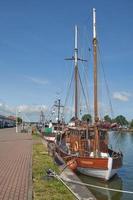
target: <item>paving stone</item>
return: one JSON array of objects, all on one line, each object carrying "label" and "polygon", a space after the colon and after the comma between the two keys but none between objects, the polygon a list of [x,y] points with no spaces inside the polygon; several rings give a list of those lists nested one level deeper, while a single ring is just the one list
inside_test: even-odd
[{"label": "paving stone", "polygon": [[0,129],[0,200],[31,200],[32,198],[32,187],[31,177],[32,175],[31,170],[32,163],[31,165],[32,159],[32,138],[30,134],[22,133],[15,133],[15,129],[13,128],[11,129]]}]

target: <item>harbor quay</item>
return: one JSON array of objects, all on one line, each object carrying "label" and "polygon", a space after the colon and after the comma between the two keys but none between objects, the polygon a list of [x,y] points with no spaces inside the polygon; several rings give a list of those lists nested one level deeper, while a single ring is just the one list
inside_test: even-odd
[{"label": "harbor quay", "polygon": [[[6,128],[4,129],[0,129],[0,200],[29,200],[36,199],[34,200],[43,199],[53,199],[50,190],[44,184],[42,180],[43,175],[38,179],[33,173],[33,162],[35,164],[35,160],[33,158],[33,145],[42,145],[42,150],[46,151],[47,149],[44,144],[44,140],[41,140],[40,136],[38,136],[40,141],[38,144],[38,140],[34,140],[31,132],[27,133],[17,132],[16,134],[16,128]],[[64,199],[69,199],[73,200],[75,195],[78,196],[78,199],[85,199],[83,200],[90,199],[95,199],[86,187],[78,185],[69,184],[65,188],[60,181],[59,191],[55,192],[58,199],[62,199],[62,194],[60,193],[60,189],[61,189],[65,192]],[[70,170],[66,168],[62,173],[61,178],[68,179],[79,180],[75,174]],[[33,186],[35,186],[34,182],[33,177],[39,181],[42,185],[43,191],[44,196],[42,197],[38,196],[38,194]],[[41,158],[39,158],[43,160],[49,159],[50,162],[52,162],[51,155],[49,158],[45,155],[43,158],[42,152],[40,152]],[[53,191],[56,187],[54,184],[55,180],[53,183],[51,182],[50,184],[53,184]],[[66,188],[68,187],[71,188],[73,194]],[[44,162],[44,164],[41,168],[47,166],[47,163]],[[42,161],[40,159],[40,163],[34,167],[40,166]],[[52,166],[56,165],[53,162]],[[39,173],[43,173],[40,170]],[[50,196],[47,196],[48,192]],[[46,185],[46,181],[44,179],[45,183]]]},{"label": "harbor quay", "polygon": [[10,128],[8,129],[0,129],[0,200],[31,200],[32,198],[32,139],[31,134],[21,133],[17,133],[15,132],[15,128]]}]

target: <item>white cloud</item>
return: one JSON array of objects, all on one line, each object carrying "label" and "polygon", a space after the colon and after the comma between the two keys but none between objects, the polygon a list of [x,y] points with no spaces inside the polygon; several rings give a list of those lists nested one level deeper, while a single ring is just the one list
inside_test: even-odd
[{"label": "white cloud", "polygon": [[34,83],[42,85],[45,85],[49,83],[49,81],[48,80],[35,77],[26,76],[26,78]]},{"label": "white cloud", "polygon": [[36,115],[38,119],[38,116],[41,110],[44,112],[48,111],[47,110],[47,107],[46,106],[42,104],[43,105],[25,105],[27,104],[23,105],[15,106],[10,106],[4,102],[2,101],[0,101],[0,115],[8,116],[9,115],[16,115],[16,111],[17,109],[19,113],[20,111],[20,115],[24,115],[23,114],[31,117],[33,116],[35,117]]},{"label": "white cloud", "polygon": [[5,114],[6,115],[14,112],[14,108],[6,104],[5,102],[1,101],[0,102],[0,114]]},{"label": "white cloud", "polygon": [[131,94],[126,92],[114,92],[113,94],[113,98],[118,100],[121,101],[129,101],[129,96],[130,98]]},{"label": "white cloud", "polygon": [[44,111],[48,110],[47,109],[45,105],[20,105],[16,107],[18,108],[17,109],[19,112],[23,112],[29,114],[34,114],[32,113],[36,114],[34,113],[40,113],[41,110]]}]

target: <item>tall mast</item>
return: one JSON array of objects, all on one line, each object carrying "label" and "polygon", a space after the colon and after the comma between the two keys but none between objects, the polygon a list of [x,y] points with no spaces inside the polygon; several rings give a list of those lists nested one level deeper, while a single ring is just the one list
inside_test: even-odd
[{"label": "tall mast", "polygon": [[61,104],[60,103],[60,99],[58,99],[58,123],[60,123],[60,108]]},{"label": "tall mast", "polygon": [[96,10],[97,9],[93,8],[93,46],[94,62],[94,130],[95,134],[94,147],[94,156],[99,157],[100,155],[99,140],[99,132],[97,127],[98,117],[98,94],[97,73],[97,44],[96,29]]},{"label": "tall mast", "polygon": [[97,9],[93,8],[93,46],[94,62],[94,121],[96,122],[98,119],[98,94],[97,79],[97,45],[96,30],[96,10]]},{"label": "tall mast", "polygon": [[74,56],[71,57],[73,58],[67,58],[64,60],[74,60],[74,72],[75,86],[74,84],[75,90],[75,103],[74,101],[75,105],[75,119],[78,119],[79,115],[79,107],[78,109],[79,100],[78,102],[79,92],[78,93],[79,89],[78,91],[79,87],[78,89],[79,84],[78,86],[79,82],[79,78],[78,65],[78,61],[86,62],[87,60],[82,59],[78,57],[78,28],[76,24],[75,27],[75,45],[74,52]]},{"label": "tall mast", "polygon": [[75,73],[75,119],[79,118],[78,117],[78,28],[75,24],[75,45],[74,54],[75,52],[74,58],[75,69],[74,67],[75,71],[74,69]]},{"label": "tall mast", "polygon": [[40,116],[40,124],[43,125],[44,125],[45,117],[43,111],[41,109]]},{"label": "tall mast", "polygon": [[58,108],[57,114],[58,116],[58,124],[60,124],[60,114],[61,108],[65,107],[62,105],[61,104],[61,100],[59,98],[58,101],[55,102],[54,106]]}]

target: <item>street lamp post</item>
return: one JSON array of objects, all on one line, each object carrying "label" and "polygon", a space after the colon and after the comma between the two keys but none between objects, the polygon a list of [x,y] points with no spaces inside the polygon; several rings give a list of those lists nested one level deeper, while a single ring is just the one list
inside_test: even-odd
[{"label": "street lamp post", "polygon": [[18,112],[16,107],[16,133],[18,133]]}]

